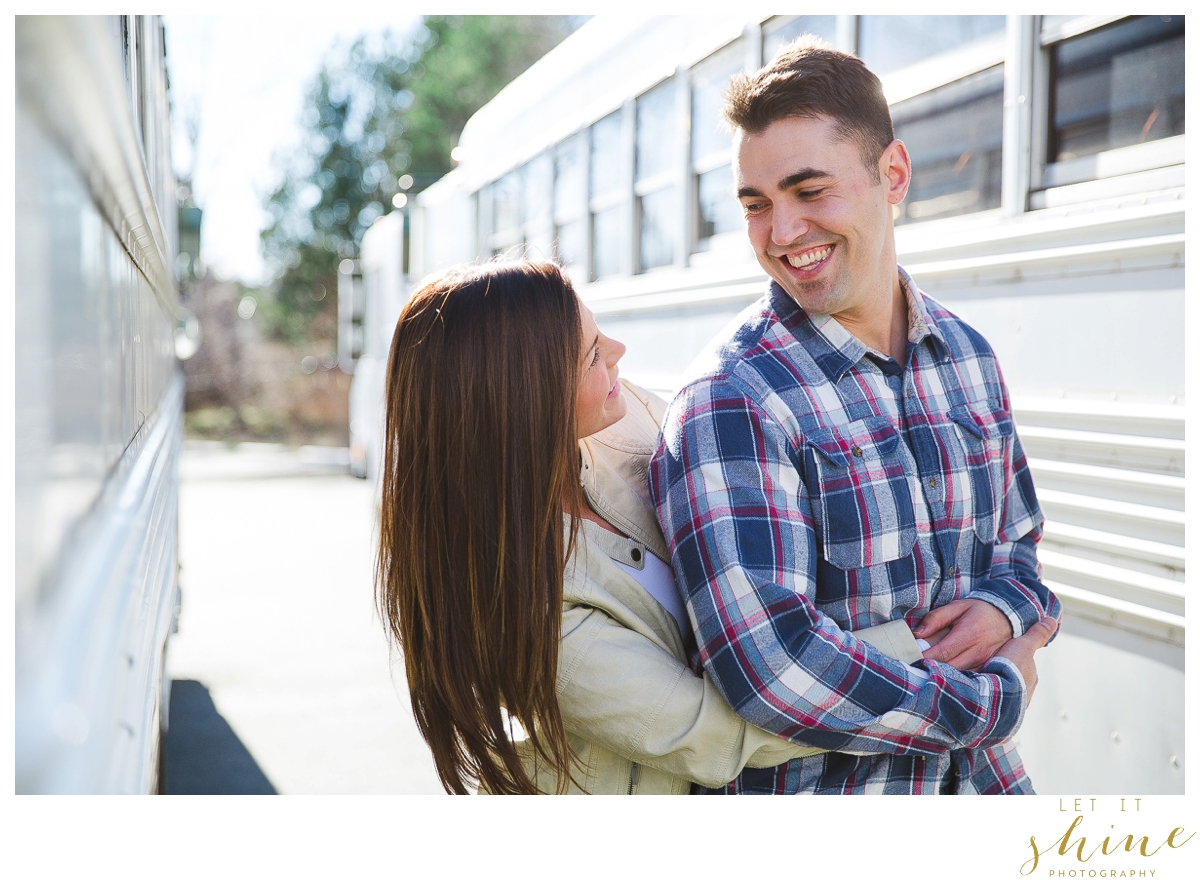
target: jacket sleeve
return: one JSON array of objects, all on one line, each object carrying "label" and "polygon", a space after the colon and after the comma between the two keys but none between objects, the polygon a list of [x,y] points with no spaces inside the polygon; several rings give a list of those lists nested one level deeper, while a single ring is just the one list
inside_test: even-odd
[{"label": "jacket sleeve", "polygon": [[651,486],[679,581],[695,623],[703,664],[733,708],[751,723],[800,743],[843,752],[933,754],[949,749],[992,746],[1012,737],[1024,715],[1026,687],[1011,665],[992,660],[981,673],[963,673],[946,664],[925,661],[926,672],[893,660],[842,628],[815,607],[817,554],[813,510],[799,470],[800,455],[781,426],[738,388],[714,382],[694,385],[671,405],[661,445],[651,464]]},{"label": "jacket sleeve", "polygon": [[[735,714],[707,676],[700,677],[646,636],[624,626],[596,607],[574,603],[564,610],[558,693],[566,729],[631,760],[715,788],[734,779],[744,767],[761,768],[821,753],[823,749],[800,746],[750,724]],[[905,622],[893,621],[855,634],[892,657],[911,663],[922,656]]]},{"label": "jacket sleeve", "polygon": [[735,714],[707,676],[699,678],[684,664],[645,635],[628,628],[598,608],[577,604],[564,608],[558,685],[560,707],[567,730],[636,762],[712,787],[724,786],[746,767],[768,767],[796,758],[820,753],[821,749],[799,746],[752,726]]}]

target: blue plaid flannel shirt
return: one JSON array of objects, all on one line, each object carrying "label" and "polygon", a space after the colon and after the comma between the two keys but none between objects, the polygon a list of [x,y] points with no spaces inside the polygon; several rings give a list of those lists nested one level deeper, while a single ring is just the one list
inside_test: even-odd
[{"label": "blue plaid flannel shirt", "polygon": [[902,269],[898,271],[910,307],[907,368],[870,350],[829,316],[808,315],[776,284],[692,365],[690,379],[670,405],[649,482],[697,637],[703,666],[736,711],[751,723],[802,744],[831,751],[766,769],[747,769],[723,791],[731,793],[1032,793],[1032,785],[1010,740],[1024,718],[1025,686],[1013,663],[996,657],[975,674],[930,660],[909,667],[855,638],[851,631],[902,617],[913,627],[929,609],[959,598],[983,599],[1003,611],[1018,636],[1044,615],[1062,616],[1058,600],[1041,582],[1036,550],[1043,522],[994,353],[978,333],[919,290]]}]

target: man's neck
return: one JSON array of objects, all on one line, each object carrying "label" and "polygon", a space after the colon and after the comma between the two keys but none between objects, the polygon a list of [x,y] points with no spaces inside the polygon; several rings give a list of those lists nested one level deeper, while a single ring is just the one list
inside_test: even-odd
[{"label": "man's neck", "polygon": [[897,272],[893,270],[890,286],[880,286],[878,295],[851,313],[838,314],[833,316],[844,328],[868,347],[902,363],[907,350],[909,315],[909,306]]}]

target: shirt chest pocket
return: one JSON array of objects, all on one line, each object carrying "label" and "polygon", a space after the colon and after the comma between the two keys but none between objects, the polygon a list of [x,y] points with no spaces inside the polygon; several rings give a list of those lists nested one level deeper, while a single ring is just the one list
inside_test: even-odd
[{"label": "shirt chest pocket", "polygon": [[882,564],[911,554],[916,541],[916,530],[911,492],[900,435],[886,418],[869,418],[833,428],[824,428],[806,432],[805,441],[812,448],[816,474],[817,496],[811,501],[823,558],[839,569],[858,569]]},{"label": "shirt chest pocket", "polygon": [[971,495],[971,508],[976,536],[980,541],[990,544],[995,542],[1003,515],[1011,439],[1015,430],[1011,414],[1004,410],[957,405],[948,412],[949,430],[962,455],[962,468],[955,468],[968,476],[967,484]]}]

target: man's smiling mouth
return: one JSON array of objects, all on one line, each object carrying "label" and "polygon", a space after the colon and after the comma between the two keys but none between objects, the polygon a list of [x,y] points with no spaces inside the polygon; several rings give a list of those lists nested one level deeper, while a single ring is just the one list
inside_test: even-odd
[{"label": "man's smiling mouth", "polygon": [[792,267],[801,269],[810,267],[825,260],[831,254],[834,247],[833,245],[827,245],[823,247],[807,250],[798,254],[787,254],[783,257]]}]

